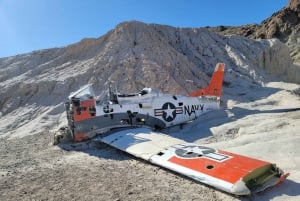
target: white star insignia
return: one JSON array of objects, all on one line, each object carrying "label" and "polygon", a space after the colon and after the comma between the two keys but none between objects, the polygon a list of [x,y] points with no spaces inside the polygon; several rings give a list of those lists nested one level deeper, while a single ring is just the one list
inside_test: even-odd
[{"label": "white star insignia", "polygon": [[173,120],[174,116],[173,113],[175,109],[170,108],[170,106],[168,103],[167,107],[168,108],[163,111],[166,113],[166,118],[167,120],[170,116]]}]

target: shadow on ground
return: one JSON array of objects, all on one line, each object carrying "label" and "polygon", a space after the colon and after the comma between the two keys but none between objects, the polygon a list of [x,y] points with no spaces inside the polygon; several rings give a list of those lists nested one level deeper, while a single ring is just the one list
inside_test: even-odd
[{"label": "shadow on ground", "polygon": [[[233,107],[232,109],[228,109],[216,111],[211,112],[199,117],[191,123],[184,124],[181,128],[177,126],[170,128],[164,130],[164,132],[176,138],[181,139],[188,142],[194,142],[197,140],[213,136],[211,129],[213,127],[219,126],[224,124],[236,121],[250,115],[261,114],[267,114],[267,113],[271,114],[291,112],[298,111],[300,110],[300,108],[279,109],[267,110],[251,110],[243,108],[237,107]],[[228,115],[230,112],[230,116]]]}]

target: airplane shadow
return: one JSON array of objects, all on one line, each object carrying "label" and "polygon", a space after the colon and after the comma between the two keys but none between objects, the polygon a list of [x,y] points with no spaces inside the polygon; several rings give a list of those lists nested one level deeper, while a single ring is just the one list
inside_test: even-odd
[{"label": "airplane shadow", "polygon": [[[232,109],[228,109],[213,111],[201,116],[195,120],[189,123],[185,124],[181,126],[176,126],[162,130],[169,135],[183,140],[191,143],[197,140],[213,136],[211,129],[213,127],[219,126],[228,123],[236,121],[250,115],[259,114],[264,114],[270,113],[268,114],[282,113],[291,112],[300,110],[300,108],[279,109],[265,110],[251,110],[239,107],[233,107]],[[230,113],[232,115],[227,115]]]},{"label": "airplane shadow", "polygon": [[86,142],[74,143],[63,143],[56,145],[58,146],[62,149],[66,151],[80,152],[96,157],[103,159],[118,160],[118,161],[127,160],[131,159],[133,157],[131,155],[125,152],[121,151],[106,144],[101,142],[87,141]]},{"label": "airplane shadow", "polygon": [[[300,196],[300,190],[299,192],[300,187],[300,183],[298,183],[292,180],[288,179],[287,178],[284,182],[279,185],[265,191],[265,192],[253,195],[252,197],[256,200],[267,201],[271,200],[276,197],[285,195],[283,196],[293,197]],[[286,199],[288,199],[287,197]]]}]

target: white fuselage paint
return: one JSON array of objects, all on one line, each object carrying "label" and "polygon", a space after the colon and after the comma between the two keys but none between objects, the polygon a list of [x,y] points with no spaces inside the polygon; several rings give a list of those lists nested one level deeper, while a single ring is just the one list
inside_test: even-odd
[{"label": "white fuselage paint", "polygon": [[126,113],[128,112],[141,114],[153,117],[161,120],[165,123],[166,127],[172,126],[184,123],[193,120],[199,116],[209,111],[219,109],[220,103],[219,98],[215,97],[209,97],[205,96],[193,97],[184,96],[167,94],[155,93],[148,93],[150,94],[131,96],[133,97],[118,97],[118,101],[115,103],[107,102],[107,104],[96,105],[96,116],[100,116],[109,114],[120,113]]}]

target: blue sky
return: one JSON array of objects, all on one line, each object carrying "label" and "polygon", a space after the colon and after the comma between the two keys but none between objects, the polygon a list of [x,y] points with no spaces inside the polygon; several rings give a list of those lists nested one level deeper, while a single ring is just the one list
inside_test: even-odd
[{"label": "blue sky", "polygon": [[288,0],[250,0],[246,1],[240,0],[0,0],[0,58],[30,52],[35,50],[65,46],[77,42],[84,38],[97,38],[103,35],[121,22],[125,21],[136,20],[148,23],[155,23],[168,25],[178,27],[197,27],[227,25],[241,25],[254,23],[258,23],[267,18],[287,4]]}]

